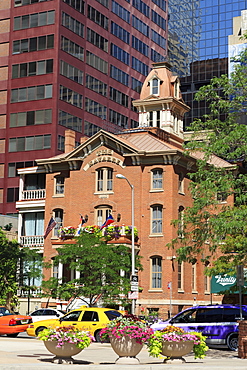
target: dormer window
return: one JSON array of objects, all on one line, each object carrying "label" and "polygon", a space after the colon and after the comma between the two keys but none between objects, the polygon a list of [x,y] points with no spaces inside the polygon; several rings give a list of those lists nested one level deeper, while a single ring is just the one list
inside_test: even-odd
[{"label": "dormer window", "polygon": [[174,84],[174,97],[178,99],[179,99],[179,96],[180,84],[178,79],[177,78]]},{"label": "dormer window", "polygon": [[156,77],[155,77],[150,81],[151,95],[159,95],[160,84],[160,80]]}]

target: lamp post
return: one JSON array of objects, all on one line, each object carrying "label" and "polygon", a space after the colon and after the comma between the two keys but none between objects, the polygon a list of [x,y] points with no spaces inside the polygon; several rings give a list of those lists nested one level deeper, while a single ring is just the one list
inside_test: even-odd
[{"label": "lamp post", "polygon": [[[131,188],[131,222],[132,226],[131,235],[131,258],[132,256],[131,265],[131,270],[132,278],[135,274],[135,254],[134,235],[134,187],[124,175],[120,174],[116,174],[116,178],[121,179],[125,179]],[[135,301],[136,300],[132,299],[132,303],[131,312],[133,314],[135,314]]]}]

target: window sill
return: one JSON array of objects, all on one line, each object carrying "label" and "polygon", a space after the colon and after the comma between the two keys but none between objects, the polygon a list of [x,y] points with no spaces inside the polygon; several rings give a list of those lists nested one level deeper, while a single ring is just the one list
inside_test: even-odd
[{"label": "window sill", "polygon": [[152,189],[148,192],[153,193],[164,192],[164,189]]},{"label": "window sill", "polygon": [[151,234],[148,236],[152,238],[155,237],[162,237],[165,235],[161,234]]},{"label": "window sill", "polygon": [[101,192],[94,192],[94,195],[106,195],[106,196],[110,194],[114,194],[114,192],[112,191],[103,191]]},{"label": "window sill", "polygon": [[182,289],[178,289],[178,293],[184,293],[184,290]]},{"label": "window sill", "polygon": [[192,294],[198,294],[198,291],[196,290],[192,290]]},{"label": "window sill", "polygon": [[178,194],[185,196],[185,193],[180,191],[179,190]]},{"label": "window sill", "polygon": [[52,197],[57,198],[66,196],[63,194],[54,194]]},{"label": "window sill", "polygon": [[151,289],[149,290],[148,291],[148,292],[153,293],[163,293],[163,290],[161,289]]}]

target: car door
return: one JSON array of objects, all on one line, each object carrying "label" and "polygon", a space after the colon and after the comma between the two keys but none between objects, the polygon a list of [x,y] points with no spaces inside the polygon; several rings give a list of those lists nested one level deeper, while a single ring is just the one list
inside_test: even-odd
[{"label": "car door", "polygon": [[188,310],[181,312],[182,313],[175,316],[175,317],[171,319],[169,324],[175,326],[179,327],[186,331],[197,331],[198,324],[197,324],[196,320],[196,316],[197,310],[195,309],[188,309]]}]

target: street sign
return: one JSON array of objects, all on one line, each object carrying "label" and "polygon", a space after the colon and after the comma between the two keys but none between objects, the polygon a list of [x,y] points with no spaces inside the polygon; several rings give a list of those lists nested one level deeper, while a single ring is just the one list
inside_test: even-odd
[{"label": "street sign", "polygon": [[136,275],[132,275],[131,278],[131,283],[135,283],[134,282],[138,283],[138,276]]},{"label": "street sign", "polygon": [[134,292],[134,291],[137,292],[139,291],[139,286],[137,285],[132,285],[131,283],[131,291]]},{"label": "street sign", "polygon": [[138,292],[128,292],[128,299],[138,299]]}]

